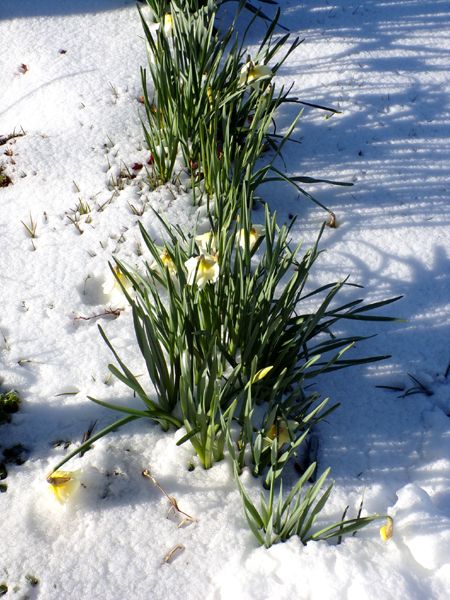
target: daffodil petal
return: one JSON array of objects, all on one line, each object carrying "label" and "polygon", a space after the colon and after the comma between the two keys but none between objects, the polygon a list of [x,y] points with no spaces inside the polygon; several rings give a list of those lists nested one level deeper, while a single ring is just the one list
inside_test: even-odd
[{"label": "daffodil petal", "polygon": [[205,252],[215,252],[217,248],[216,242],[216,238],[213,232],[209,231],[202,234],[200,234],[195,237],[195,241],[200,251]]}]

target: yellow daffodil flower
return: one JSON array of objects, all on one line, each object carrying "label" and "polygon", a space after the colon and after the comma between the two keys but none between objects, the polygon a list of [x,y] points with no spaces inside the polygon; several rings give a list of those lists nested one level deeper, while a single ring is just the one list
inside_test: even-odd
[{"label": "yellow daffodil flower", "polygon": [[259,87],[258,79],[269,77],[273,75],[272,70],[266,65],[255,65],[252,61],[248,61],[241,69],[239,80],[239,86],[248,85],[257,88]]},{"label": "yellow daffodil flower", "polygon": [[188,285],[194,285],[196,282],[200,290],[208,283],[215,283],[218,279],[220,270],[217,257],[209,254],[202,254],[199,256],[192,257],[184,263],[188,273],[187,281]]},{"label": "yellow daffodil flower", "polygon": [[386,542],[387,541],[393,537],[393,520],[392,518],[388,516],[386,524],[380,528],[380,536],[382,540],[382,541]]},{"label": "yellow daffodil flower", "polygon": [[211,252],[215,253],[217,251],[216,236],[210,231],[199,235],[195,236],[195,241],[197,245],[201,252]]},{"label": "yellow daffodil flower", "polygon": [[79,488],[81,484],[79,477],[81,471],[64,471],[56,470],[47,477],[47,481],[57,501],[61,504],[65,504],[76,492]]},{"label": "yellow daffodil flower", "polygon": [[[249,239],[249,249],[252,250],[259,238],[263,236],[265,232],[264,226],[259,225],[255,225],[251,227],[248,233]],[[241,248],[245,249],[245,241],[246,231],[241,228],[239,236],[239,244]]]}]

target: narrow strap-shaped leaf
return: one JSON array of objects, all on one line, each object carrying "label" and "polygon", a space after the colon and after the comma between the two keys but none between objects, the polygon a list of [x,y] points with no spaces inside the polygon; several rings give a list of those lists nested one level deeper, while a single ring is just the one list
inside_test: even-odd
[{"label": "narrow strap-shaped leaf", "polygon": [[117,429],[130,422],[139,418],[138,416],[130,415],[115,422],[99,431],[98,433],[92,436],[84,443],[79,446],[73,451],[64,457],[65,458],[61,461],[54,467],[52,472],[57,470],[72,458],[81,452],[83,452],[90,448],[94,442],[103,437],[109,433]]}]

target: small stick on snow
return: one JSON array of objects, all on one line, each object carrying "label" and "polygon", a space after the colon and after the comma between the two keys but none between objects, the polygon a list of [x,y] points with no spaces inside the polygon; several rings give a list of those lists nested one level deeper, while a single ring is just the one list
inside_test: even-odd
[{"label": "small stick on snow", "polygon": [[196,521],[196,519],[192,517],[180,509],[175,498],[167,493],[161,486],[151,473],[149,469],[145,469],[142,471],[142,475],[150,480],[161,492],[169,501],[171,506],[170,506],[168,514],[172,511],[176,512],[184,516],[184,517],[177,527],[179,528],[186,524],[188,524]]},{"label": "small stick on snow", "polygon": [[99,318],[107,316],[112,316],[116,318],[119,317],[123,309],[119,308],[117,309],[109,309],[101,313],[86,317],[86,316],[79,315],[75,317],[74,316],[74,321],[83,320],[87,321],[90,320]]},{"label": "small stick on snow", "polygon": [[185,546],[181,544],[178,544],[172,548],[164,557],[162,564],[169,564],[174,560],[177,555],[185,550]]}]

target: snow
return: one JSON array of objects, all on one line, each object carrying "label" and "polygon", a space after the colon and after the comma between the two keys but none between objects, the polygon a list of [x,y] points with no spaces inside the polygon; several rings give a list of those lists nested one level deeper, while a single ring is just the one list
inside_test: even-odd
[{"label": "snow", "polygon": [[[122,384],[111,377],[106,366],[113,359],[95,327],[100,321],[113,345],[135,373],[143,372],[129,313],[82,320],[121,307],[101,287],[110,276],[108,264],[115,256],[133,265],[142,261],[138,220],[158,239],[161,234],[150,207],[187,229],[203,217],[185,195],[162,188],[150,193],[142,168],[130,182],[125,169],[148,160],[139,119],[140,66],[146,63],[146,51],[135,2],[121,0],[63,3],[52,0],[3,0],[0,9],[0,135],[25,132],[0,147],[0,164],[14,184],[0,189],[0,382],[3,389],[17,389],[24,401],[10,424],[0,426],[0,449],[22,443],[26,460],[22,465],[8,464],[7,492],[0,495],[0,583],[7,583],[11,598],[133,598],[212,599],[297,598],[305,600],[399,598],[423,600],[448,598],[450,579],[450,384],[447,369],[450,359],[450,223],[448,143],[450,131],[448,56],[450,45],[450,11],[447,0],[404,0],[280,2],[284,23],[305,39],[284,65],[279,83],[295,81],[295,92],[305,101],[334,106],[343,112],[325,120],[323,112],[306,109],[296,131],[303,144],[288,147],[286,161],[289,172],[356,183],[354,187],[311,186],[310,191],[336,213],[339,228],[325,230],[322,255],[312,283],[324,283],[350,274],[352,280],[365,286],[364,295],[375,300],[402,294],[405,298],[385,311],[402,317],[406,322],[369,324],[364,332],[379,334],[358,348],[359,354],[392,354],[388,361],[326,376],[316,383],[320,392],[342,405],[318,428],[320,468],[331,466],[336,485],[326,514],[338,520],[347,505],[354,516],[363,495],[365,512],[389,513],[394,519],[394,537],[383,544],[376,523],[338,545],[320,542],[303,546],[296,538],[267,550],[258,547],[248,528],[227,460],[208,471],[187,469],[193,459],[189,446],[176,447],[177,433],[164,433],[147,422],[136,422],[95,443],[94,448],[65,467],[82,470],[80,490],[71,502],[61,507],[51,495],[44,477],[65,454],[64,441],[71,451],[94,420],[98,430],[116,417],[89,401],[87,396],[139,406]],[[316,237],[324,213],[288,189],[266,186],[264,192],[283,223],[290,213],[300,216],[293,236],[310,244]],[[140,472],[145,468],[195,521],[180,528],[165,496]],[[260,484],[244,473],[244,483],[256,495]],[[296,111],[284,108],[279,125],[286,125]],[[21,222],[31,225],[35,221],[37,238],[31,240]],[[90,206],[89,214],[79,215],[80,200]],[[164,558],[177,544],[182,546],[166,564]],[[123,189],[114,194],[113,182],[123,178]],[[402,387],[398,392],[375,386]]]}]

